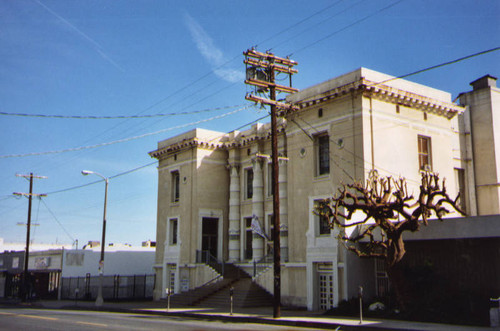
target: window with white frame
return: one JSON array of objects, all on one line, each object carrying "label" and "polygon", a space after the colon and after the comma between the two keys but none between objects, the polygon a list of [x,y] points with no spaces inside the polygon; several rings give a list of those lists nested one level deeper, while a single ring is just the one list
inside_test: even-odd
[{"label": "window with white frame", "polygon": [[431,171],[432,169],[432,165],[431,142],[431,138],[426,136],[418,135],[418,153],[419,165],[419,169],[423,171]]},{"label": "window with white frame", "polygon": [[171,172],[171,201],[175,203],[179,201],[180,195],[180,175],[179,171],[176,170]]},{"label": "window with white frame", "polygon": [[314,201],[314,209],[313,211],[314,215],[314,219],[316,231],[316,236],[330,235],[331,231],[330,223],[328,217],[322,215],[318,215],[316,212],[316,208],[320,203],[323,200],[321,199]]},{"label": "window with white frame", "polygon": [[177,218],[173,218],[169,220],[169,245],[177,245],[178,239],[178,220]]},{"label": "window with white frame", "polygon": [[245,188],[245,199],[252,199],[253,195],[253,176],[254,178],[253,168],[247,168],[244,173],[245,185],[244,190]]},{"label": "window with white frame", "polygon": [[327,133],[323,133],[314,136],[315,153],[316,171],[316,176],[321,176],[330,174],[330,151],[329,153],[330,145],[329,135]]}]

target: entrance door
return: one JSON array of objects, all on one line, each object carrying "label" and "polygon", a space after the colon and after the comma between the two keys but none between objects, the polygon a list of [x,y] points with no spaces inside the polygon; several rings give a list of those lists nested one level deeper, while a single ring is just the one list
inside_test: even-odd
[{"label": "entrance door", "polygon": [[214,218],[204,217],[202,220],[202,251],[208,251],[213,257],[217,258],[218,234],[218,218]]},{"label": "entrance door", "polygon": [[319,300],[319,309],[324,310],[328,310],[334,307],[334,279],[332,269],[332,264],[328,263],[322,263],[318,265],[318,278]]}]

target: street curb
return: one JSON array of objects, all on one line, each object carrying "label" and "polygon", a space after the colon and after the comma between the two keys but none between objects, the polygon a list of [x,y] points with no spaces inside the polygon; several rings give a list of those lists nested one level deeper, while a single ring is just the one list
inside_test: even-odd
[{"label": "street curb", "polygon": [[58,307],[48,307],[36,303],[28,305],[14,304],[0,304],[0,307],[19,307],[36,309],[59,310],[90,311],[124,313],[134,314],[164,316],[181,317],[203,320],[239,323],[249,323],[275,325],[289,326],[326,329],[336,329],[340,327],[343,330],[357,330],[361,329],[372,330],[380,330],[384,329],[397,330],[413,330],[409,328],[395,328],[397,327],[388,328],[387,325],[382,326],[364,325],[349,325],[337,323],[327,323],[319,321],[292,320],[285,317],[278,319],[274,319],[271,317],[247,316],[233,316],[214,314],[213,315],[205,313],[204,314],[185,312],[174,312],[162,311],[153,311],[149,310],[106,307],[75,306],[73,305]]}]

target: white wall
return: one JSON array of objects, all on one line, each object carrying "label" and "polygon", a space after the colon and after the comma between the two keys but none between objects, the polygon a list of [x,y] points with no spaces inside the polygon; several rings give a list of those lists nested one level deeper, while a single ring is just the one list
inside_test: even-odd
[{"label": "white wall", "polygon": [[[154,250],[150,251],[118,251],[105,253],[104,261],[104,275],[136,275],[153,274],[153,266],[155,254]],[[98,268],[100,257],[100,252],[87,250],[65,250],[63,259],[62,277],[84,277],[88,272],[93,276],[98,275]],[[75,254],[83,254],[83,260],[74,259]]]}]

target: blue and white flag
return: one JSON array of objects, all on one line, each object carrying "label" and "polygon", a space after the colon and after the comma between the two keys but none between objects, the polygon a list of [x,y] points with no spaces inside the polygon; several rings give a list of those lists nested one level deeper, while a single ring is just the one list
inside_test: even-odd
[{"label": "blue and white flag", "polygon": [[251,228],[253,232],[268,240],[269,240],[268,236],[266,235],[261,226],[258,218],[255,214],[252,217]]}]

